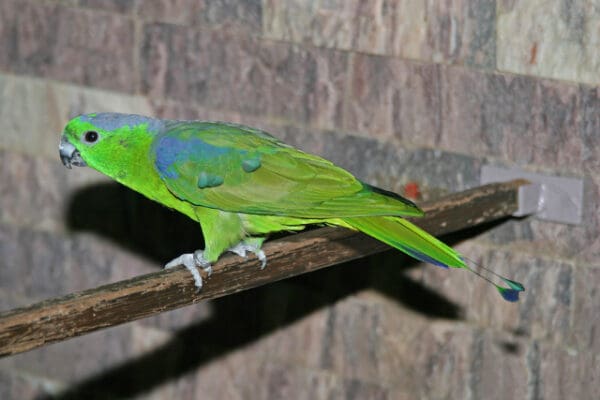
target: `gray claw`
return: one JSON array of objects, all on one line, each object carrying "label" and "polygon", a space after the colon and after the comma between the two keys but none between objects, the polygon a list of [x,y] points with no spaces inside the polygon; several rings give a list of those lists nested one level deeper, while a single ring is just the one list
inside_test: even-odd
[{"label": "gray claw", "polygon": [[198,293],[203,286],[203,280],[198,268],[199,267],[210,276],[212,272],[212,265],[203,257],[203,251],[198,250],[193,253],[186,253],[179,256],[169,262],[165,265],[165,269],[167,269],[182,265],[191,273],[194,278],[195,285]]},{"label": "gray claw", "polygon": [[232,252],[243,258],[247,258],[247,251],[251,252],[255,254],[261,263],[260,270],[264,269],[267,263],[267,259],[265,254],[263,250],[254,245],[241,242],[236,245],[228,249],[228,251]]}]

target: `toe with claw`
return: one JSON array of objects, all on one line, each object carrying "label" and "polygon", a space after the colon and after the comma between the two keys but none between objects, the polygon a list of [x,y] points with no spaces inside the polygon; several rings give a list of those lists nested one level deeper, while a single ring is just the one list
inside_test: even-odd
[{"label": "toe with claw", "polygon": [[259,246],[255,244],[245,242],[241,242],[236,245],[228,249],[228,251],[232,252],[243,258],[247,258],[247,251],[255,254],[261,263],[260,270],[264,269],[267,263],[267,259],[265,254],[263,250],[261,250]]},{"label": "toe with claw", "polygon": [[212,272],[212,267],[209,261],[205,259],[203,251],[198,250],[193,253],[185,253],[167,263],[164,268],[167,269],[181,265],[185,266],[194,278],[196,288],[198,293],[200,291],[203,285],[203,280],[198,268],[201,268],[209,277]]}]

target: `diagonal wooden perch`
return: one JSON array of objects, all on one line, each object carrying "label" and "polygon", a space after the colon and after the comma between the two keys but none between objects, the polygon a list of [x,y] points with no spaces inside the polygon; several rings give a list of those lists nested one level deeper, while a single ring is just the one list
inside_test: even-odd
[{"label": "diagonal wooden perch", "polygon": [[[269,261],[268,267],[261,271],[255,258],[242,261],[236,256],[225,256],[215,264],[210,278],[204,276],[205,285],[200,293],[196,293],[193,280],[188,271],[182,267],[164,270],[39,303],[0,314],[0,356],[14,354],[104,328],[146,317],[204,300],[216,298],[387,250],[388,246],[363,234],[339,228],[321,228],[293,235],[266,243],[264,249]],[[427,215],[413,221],[434,235],[440,235],[464,229],[512,215],[518,208],[518,188],[528,182],[521,180],[489,185],[450,195],[437,201],[420,204]]]}]

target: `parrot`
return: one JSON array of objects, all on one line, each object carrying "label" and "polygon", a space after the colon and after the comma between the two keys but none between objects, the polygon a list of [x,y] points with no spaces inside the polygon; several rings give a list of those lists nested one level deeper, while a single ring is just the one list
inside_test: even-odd
[{"label": "parrot", "polygon": [[210,276],[212,266],[227,250],[244,258],[248,252],[256,255],[262,270],[267,262],[262,246],[269,234],[284,231],[291,232],[303,230],[307,225],[336,226],[362,232],[420,261],[444,268],[460,268],[469,270],[494,285],[505,300],[514,302],[525,289],[522,284],[499,275],[486,268],[472,268],[461,254],[404,218],[423,216],[423,211],[411,201],[397,194],[363,182],[344,169],[321,157],[301,151],[260,130],[237,124],[221,122],[168,120],[139,115],[115,113],[90,113],[77,116],[68,122],[60,138],[59,153],[62,163],[68,168],[89,166],[148,198],[185,215],[200,224],[205,241],[205,249],[180,255],[166,264],[166,269],[182,265],[191,272],[198,291],[203,284],[200,268]]}]

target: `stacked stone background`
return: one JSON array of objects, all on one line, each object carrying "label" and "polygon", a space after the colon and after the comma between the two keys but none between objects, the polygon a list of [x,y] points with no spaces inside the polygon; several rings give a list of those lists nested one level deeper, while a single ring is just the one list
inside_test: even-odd
[{"label": "stacked stone background", "polygon": [[394,253],[348,264],[215,301],[178,310],[0,360],[0,399],[52,398],[210,398],[535,399],[596,398],[600,377],[600,291],[600,173],[600,6],[596,0],[480,0],[449,2],[392,0],[257,0],[243,1],[225,0],[0,0],[0,309],[5,310],[155,270],[169,258],[198,246],[201,231],[195,225],[86,169],[66,170],[58,160],[57,143],[63,124],[76,113],[98,111],[132,112],[171,118],[219,119],[260,127],[304,149],[328,157],[369,182],[399,192],[410,179],[441,194],[479,185],[479,168],[485,164],[516,166],[532,171],[585,179],[584,223],[573,227],[530,219],[506,222],[488,229],[450,238],[464,254],[524,283],[528,290],[520,304],[505,304],[490,287],[464,273],[420,265]]}]

